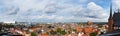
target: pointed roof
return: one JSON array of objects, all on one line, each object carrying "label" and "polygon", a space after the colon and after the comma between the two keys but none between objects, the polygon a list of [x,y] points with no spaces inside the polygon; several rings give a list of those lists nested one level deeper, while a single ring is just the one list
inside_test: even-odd
[{"label": "pointed roof", "polygon": [[112,19],[112,5],[111,3],[110,9],[110,13],[109,20]]}]

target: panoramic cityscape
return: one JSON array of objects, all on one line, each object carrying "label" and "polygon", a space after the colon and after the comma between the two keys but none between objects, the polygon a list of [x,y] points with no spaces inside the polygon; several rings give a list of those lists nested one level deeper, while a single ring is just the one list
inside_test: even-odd
[{"label": "panoramic cityscape", "polygon": [[119,4],[120,0],[0,0],[0,36],[120,36],[120,6]]}]

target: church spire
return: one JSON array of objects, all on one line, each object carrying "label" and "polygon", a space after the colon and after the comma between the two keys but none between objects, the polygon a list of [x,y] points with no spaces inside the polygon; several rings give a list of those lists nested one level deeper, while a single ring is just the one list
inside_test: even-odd
[{"label": "church spire", "polygon": [[109,19],[112,19],[112,3],[110,6],[110,14]]},{"label": "church spire", "polygon": [[109,25],[108,31],[113,31],[114,27],[113,29],[113,21],[112,16],[113,18],[112,13],[112,4],[111,2],[110,9],[110,15],[108,19],[108,27]]}]

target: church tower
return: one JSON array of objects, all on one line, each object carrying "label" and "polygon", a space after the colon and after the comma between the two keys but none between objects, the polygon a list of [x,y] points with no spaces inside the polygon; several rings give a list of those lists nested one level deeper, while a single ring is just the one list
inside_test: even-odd
[{"label": "church tower", "polygon": [[108,28],[109,26],[108,31],[112,31],[113,29],[113,21],[112,10],[112,4],[110,7],[110,15],[108,19]]}]

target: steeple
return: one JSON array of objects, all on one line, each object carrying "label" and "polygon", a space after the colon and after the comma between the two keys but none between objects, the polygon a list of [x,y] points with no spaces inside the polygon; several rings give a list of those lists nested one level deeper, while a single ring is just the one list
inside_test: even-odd
[{"label": "steeple", "polygon": [[109,20],[112,19],[112,3],[110,6],[110,13]]},{"label": "steeple", "polygon": [[112,4],[111,2],[110,11],[110,15],[108,19],[108,26],[109,26],[108,30],[109,32],[113,30],[113,21],[112,16],[113,18],[112,13]]}]

